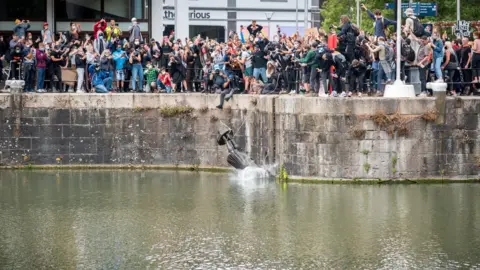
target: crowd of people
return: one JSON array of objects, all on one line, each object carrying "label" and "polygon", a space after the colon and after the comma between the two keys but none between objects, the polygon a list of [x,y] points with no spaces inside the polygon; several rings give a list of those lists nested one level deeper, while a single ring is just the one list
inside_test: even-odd
[{"label": "crowd of people", "polygon": [[[371,11],[362,6],[374,23],[374,33],[366,33],[353,24],[348,16],[341,16],[339,26],[331,25],[328,31],[310,32],[302,36],[298,32],[288,37],[280,28],[271,40],[262,33],[262,26],[253,21],[248,27],[241,26],[238,32],[231,31],[225,43],[199,35],[193,38],[174,39],[174,32],[160,40],[143,38],[139,22],[134,17],[128,30],[122,31],[114,20],[101,20],[95,24],[92,32],[85,32],[78,23],[70,23],[70,31],[54,33],[45,22],[40,37],[33,39],[28,20],[17,20],[11,39],[7,41],[0,37],[0,55],[5,73],[10,80],[21,79],[25,81],[24,92],[95,92],[99,93],[124,92],[170,93],[187,92],[221,93],[220,107],[236,93],[260,94],[304,94],[308,96],[339,96],[343,97],[369,95],[382,96],[386,85],[395,81],[397,67],[401,70],[401,80],[420,83],[422,96],[430,95],[425,87],[427,81],[447,81],[450,95],[469,95],[475,92],[480,81],[480,31],[476,32],[474,39],[449,40],[446,34],[441,34],[439,29],[426,30],[410,8],[405,11],[406,19],[402,29],[402,40],[397,41],[395,33],[389,35],[396,22],[382,16],[381,10]],[[401,46],[401,67],[396,66],[396,45]],[[70,70],[69,77],[65,78],[65,70]]]}]

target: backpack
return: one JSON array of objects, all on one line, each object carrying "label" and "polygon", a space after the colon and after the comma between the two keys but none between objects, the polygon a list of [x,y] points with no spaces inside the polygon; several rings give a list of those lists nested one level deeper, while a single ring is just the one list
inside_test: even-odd
[{"label": "backpack", "polygon": [[390,63],[393,62],[394,58],[394,53],[393,49],[389,46],[385,45],[381,45],[384,47],[385,51],[385,60]]},{"label": "backpack", "polygon": [[423,36],[425,31],[423,26],[419,19],[417,18],[410,18],[413,20],[414,24],[413,34],[417,37],[421,37]]},{"label": "backpack", "polygon": [[334,65],[336,69],[342,70],[346,70],[348,66],[345,56],[341,54],[335,54],[334,56],[333,54]]},{"label": "backpack", "polygon": [[352,32],[353,32],[355,36],[359,36],[360,35],[360,31],[359,27],[355,24],[352,23],[351,26]]},{"label": "backpack", "polygon": [[403,44],[401,49],[401,53],[404,58],[409,62],[413,62],[415,59],[415,53],[409,44]]}]

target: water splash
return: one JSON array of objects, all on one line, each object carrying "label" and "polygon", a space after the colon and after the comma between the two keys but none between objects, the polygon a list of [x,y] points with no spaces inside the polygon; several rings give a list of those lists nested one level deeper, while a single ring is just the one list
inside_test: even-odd
[{"label": "water splash", "polygon": [[272,164],[274,165],[267,165],[259,167],[248,167],[243,170],[237,170],[231,175],[230,179],[234,181],[245,182],[252,182],[258,180],[266,180],[273,179],[275,176],[278,169],[278,165],[276,164]]}]

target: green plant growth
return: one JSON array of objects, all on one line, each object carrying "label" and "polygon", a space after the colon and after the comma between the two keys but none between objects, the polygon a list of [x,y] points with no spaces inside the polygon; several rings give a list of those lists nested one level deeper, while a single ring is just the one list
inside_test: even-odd
[{"label": "green plant growth", "polygon": [[392,160],[392,173],[395,174],[396,174],[397,170],[396,167],[398,162],[398,158],[395,154],[395,156],[393,156],[391,162]]},{"label": "green plant growth", "polygon": [[445,176],[445,169],[441,169],[440,172],[440,174],[442,177]]},{"label": "green plant growth", "polygon": [[279,175],[278,173],[277,179],[281,182],[287,182],[289,178],[288,173],[284,165],[282,163],[282,165],[279,170]]},{"label": "green plant growth", "polygon": [[370,164],[366,162],[366,163],[363,164],[364,171],[368,174],[371,168],[371,165]]},{"label": "green plant growth", "polygon": [[363,151],[362,149],[362,154],[366,156],[369,156],[367,155],[371,152],[369,150],[365,149]]},{"label": "green plant growth", "polygon": [[[324,0],[321,9],[321,15],[323,19],[322,28],[327,31],[332,24],[339,26],[340,22],[339,21],[341,15],[348,15],[351,19],[351,21],[356,22],[356,17],[355,0]],[[422,23],[442,21],[456,21],[456,1],[452,0],[436,0],[439,12],[437,17],[426,17],[421,19]],[[461,0],[462,7],[469,7],[467,8],[462,8],[461,19],[468,21],[474,21],[478,20],[478,14],[480,14],[480,5],[478,5],[478,0]],[[387,10],[384,7],[385,3],[396,1],[374,0],[361,0],[371,11],[378,9],[382,10],[382,15],[390,19],[395,19],[394,10],[391,9]],[[365,11],[361,10],[361,29],[371,33],[373,32],[373,20],[370,19]],[[388,27],[389,33],[393,33],[393,27]],[[403,23],[406,18],[402,18]],[[427,2],[425,1],[416,1],[419,2]]]},{"label": "green plant growth", "polygon": [[138,107],[138,106],[134,108],[133,111],[135,113],[139,113],[147,111],[151,109],[151,108],[142,107]]},{"label": "green plant growth", "polygon": [[187,116],[191,114],[194,110],[193,107],[180,105],[181,106],[167,106],[159,109],[161,116],[166,118],[178,116]]}]

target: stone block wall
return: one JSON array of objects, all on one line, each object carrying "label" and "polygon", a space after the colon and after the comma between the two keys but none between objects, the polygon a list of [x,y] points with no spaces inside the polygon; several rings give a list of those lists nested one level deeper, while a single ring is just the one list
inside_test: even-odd
[{"label": "stone block wall", "polygon": [[[0,95],[0,128],[2,132],[0,139],[0,163],[4,165],[83,164],[186,165],[195,166],[227,166],[226,159],[228,153],[225,146],[216,145],[217,133],[216,125],[221,121],[230,126],[235,132],[238,143],[257,160],[267,160],[274,157],[273,148],[269,144],[268,136],[261,136],[266,132],[269,115],[268,111],[273,106],[272,102],[263,104],[255,97],[235,99],[229,103],[223,112],[215,108],[218,103],[218,96],[210,95],[174,95],[124,94],[112,95],[90,94],[44,94],[40,95]],[[163,116],[162,109],[184,106],[193,109],[191,113],[175,115],[170,117]]]},{"label": "stone block wall", "polygon": [[[108,164],[214,166],[226,167],[227,149],[216,144],[217,124],[221,121],[230,126],[235,132],[237,143],[259,164],[284,164],[290,175],[312,178],[343,179],[366,178],[372,179],[411,178],[459,178],[464,179],[479,178],[480,154],[479,138],[480,98],[447,99],[446,124],[438,125],[422,116],[434,108],[435,100],[431,98],[405,99],[359,98],[339,99],[239,95],[229,102],[222,112],[214,107],[218,104],[218,95],[185,95],[125,94],[106,95],[98,94],[66,94],[18,95],[2,94],[0,98],[0,161],[1,165],[86,164]],[[166,117],[162,110],[182,105],[193,109],[191,113]],[[402,125],[379,124],[382,116]]]},{"label": "stone block wall", "polygon": [[[369,179],[418,178],[457,178],[466,179],[479,178],[480,164],[480,98],[467,98],[447,99],[446,110],[446,123],[438,126],[425,114],[435,109],[435,100],[431,98],[417,99],[352,98],[346,99],[320,99],[280,97],[276,101],[276,133],[278,162],[285,164],[288,171],[294,175],[318,178],[341,178],[346,179],[365,178]],[[394,123],[378,124],[378,117],[384,115],[398,124],[398,128]]]}]

